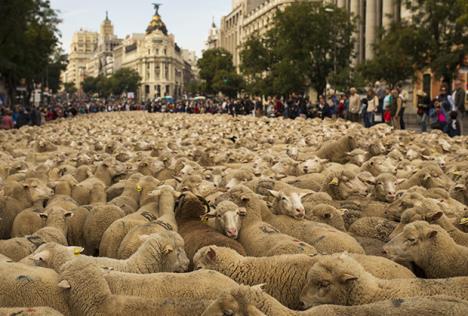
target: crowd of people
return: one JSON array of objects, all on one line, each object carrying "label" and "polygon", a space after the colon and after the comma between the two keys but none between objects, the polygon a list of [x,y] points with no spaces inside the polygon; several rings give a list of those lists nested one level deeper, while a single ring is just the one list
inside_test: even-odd
[{"label": "crowd of people", "polygon": [[[136,103],[131,100],[104,102],[99,100],[76,101],[68,102],[55,102],[51,105],[35,107],[16,106],[11,110],[5,107],[0,108],[1,114],[0,129],[19,128],[26,125],[40,125],[47,121],[84,114],[101,112],[130,111],[142,110],[150,112],[183,113],[199,114],[208,113],[215,114],[219,113],[233,115],[249,115],[273,117],[282,117],[292,119],[299,117],[308,118],[341,118],[362,123],[365,127],[369,128],[376,124],[385,123],[391,125],[396,129],[406,129],[405,114],[407,108],[411,102],[408,92],[401,87],[385,88],[377,82],[374,87],[366,89],[366,95],[359,95],[356,88],[351,88],[348,93],[331,93],[319,97],[317,102],[312,102],[308,97],[293,94],[286,98],[277,97],[261,98],[242,98],[208,99],[202,98],[172,102],[164,99],[160,99],[141,103]],[[421,131],[425,132],[431,129],[439,129],[453,137],[462,134],[462,121],[465,111],[465,92],[462,81],[456,80],[455,89],[451,94],[447,86],[442,86],[439,94],[434,100],[421,91],[417,91],[417,113]]]}]

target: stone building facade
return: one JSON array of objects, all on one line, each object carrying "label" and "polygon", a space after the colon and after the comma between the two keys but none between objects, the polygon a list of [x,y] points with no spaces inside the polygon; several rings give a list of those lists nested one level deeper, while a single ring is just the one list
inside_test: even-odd
[{"label": "stone building facade", "polygon": [[[250,36],[258,34],[261,35],[271,28],[274,22],[275,13],[278,9],[282,10],[292,3],[299,0],[234,0],[231,12],[222,18],[220,26],[218,46],[227,49],[233,56],[234,65],[238,68],[240,63],[240,53],[243,44]],[[378,31],[381,27],[387,28],[394,19],[409,18],[409,14],[399,0],[309,0],[319,2],[332,3],[339,7],[344,8],[358,18],[358,21],[354,35],[356,40],[356,58],[355,62],[361,62],[367,59],[373,59],[373,45],[377,39]]]},{"label": "stone building facade", "polygon": [[80,90],[81,83],[86,76],[86,66],[89,61],[94,55],[97,49],[99,33],[81,30],[73,35],[72,41],[70,46],[67,69],[62,74],[62,82],[66,83],[70,82],[75,84],[76,88]]},{"label": "stone building facade", "polygon": [[[176,98],[182,97],[185,93],[185,87],[189,81],[193,80],[196,62],[195,54],[181,49],[176,43],[174,35],[169,33],[159,13],[158,7],[147,28],[145,33],[135,33],[120,39],[115,36],[113,26],[107,15],[101,26],[99,33],[93,33],[82,35],[83,31],[75,33],[77,40],[72,43],[69,66],[63,76],[64,82],[74,82],[79,90],[82,80],[87,76],[95,77],[99,75],[110,76],[116,71],[122,68],[130,68],[136,70],[140,75],[142,79],[139,91],[135,91],[139,100],[146,100],[160,97],[169,96]],[[76,67],[81,70],[74,77]],[[83,49],[78,43],[87,43]],[[76,54],[75,47],[81,47]],[[82,38],[88,39],[86,42]],[[79,58],[75,57],[79,53]]]}]

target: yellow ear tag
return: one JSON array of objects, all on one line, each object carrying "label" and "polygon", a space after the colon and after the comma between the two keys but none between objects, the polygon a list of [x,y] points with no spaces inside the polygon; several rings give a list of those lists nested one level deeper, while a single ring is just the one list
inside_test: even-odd
[{"label": "yellow ear tag", "polygon": [[204,216],[201,217],[201,222],[205,224],[209,223],[208,222],[208,217]]},{"label": "yellow ear tag", "polygon": [[468,218],[462,218],[460,221],[460,225],[467,225],[468,223]]},{"label": "yellow ear tag", "polygon": [[337,179],[336,177],[332,179],[329,184],[332,185],[333,185],[337,186],[339,183],[338,177]]},{"label": "yellow ear tag", "polygon": [[136,191],[139,192],[143,191],[142,190],[142,187],[139,185],[136,186]]},{"label": "yellow ear tag", "polygon": [[74,255],[76,256],[80,256],[81,254],[81,249],[79,248],[74,248]]}]

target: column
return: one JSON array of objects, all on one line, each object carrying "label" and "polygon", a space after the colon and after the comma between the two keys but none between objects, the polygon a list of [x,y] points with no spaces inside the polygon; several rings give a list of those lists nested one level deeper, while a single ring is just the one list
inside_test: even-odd
[{"label": "column", "polygon": [[345,2],[347,1],[343,0],[337,0],[337,7],[342,8],[346,7],[345,6]]},{"label": "column", "polygon": [[388,29],[393,21],[394,15],[394,10],[395,6],[394,4],[394,0],[385,0],[381,2],[383,6],[382,15],[382,25],[384,29]]},{"label": "column", "polygon": [[356,57],[354,58],[353,59],[353,64],[356,64],[359,60],[360,51],[359,53],[360,41],[360,31],[361,27],[360,26],[362,22],[360,18],[359,9],[359,0],[351,0],[350,11],[353,17],[357,17],[357,23],[355,31],[353,33],[353,37],[355,42],[354,45],[354,49]]},{"label": "column", "polygon": [[365,11],[366,16],[365,33],[365,56],[366,60],[372,59],[374,57],[373,46],[375,42],[376,36],[377,22],[376,18],[377,14],[376,9],[377,9],[376,4],[376,0],[367,0],[366,9],[366,13]]}]

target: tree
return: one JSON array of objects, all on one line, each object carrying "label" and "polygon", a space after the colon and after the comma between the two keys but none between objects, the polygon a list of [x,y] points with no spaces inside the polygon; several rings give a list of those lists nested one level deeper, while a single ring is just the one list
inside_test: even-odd
[{"label": "tree", "polygon": [[246,41],[240,54],[241,62],[240,70],[246,79],[246,91],[253,95],[266,95],[271,85],[271,80],[268,80],[268,71],[270,71],[272,62],[271,59],[272,56],[263,39],[257,35],[254,35]]},{"label": "tree", "polygon": [[61,80],[61,74],[66,68],[68,63],[67,56],[61,47],[56,46],[54,51],[52,55],[50,56],[48,64],[42,72],[37,74],[32,79],[37,82],[42,82],[43,86],[47,86],[54,94],[59,90],[62,83]]},{"label": "tree", "polygon": [[110,84],[112,88],[112,92],[116,95],[120,95],[125,92],[132,92],[136,93],[140,85],[142,79],[137,71],[133,69],[127,68],[121,68],[114,73],[108,80],[110,80]]},{"label": "tree", "polygon": [[15,88],[21,79],[26,78],[30,84],[35,75],[42,73],[49,63],[49,59],[58,43],[59,37],[59,33],[57,27],[60,21],[57,16],[56,11],[51,8],[49,0],[2,0],[0,14],[0,72],[5,78],[10,97],[14,96]]},{"label": "tree", "polygon": [[204,51],[202,58],[198,60],[198,66],[200,69],[200,75],[201,79],[205,80],[206,84],[206,91],[213,94],[219,92],[213,86],[215,78],[219,72],[230,75],[235,74],[235,68],[232,61],[232,55],[227,50],[220,48],[215,48]]},{"label": "tree", "polygon": [[75,83],[69,82],[65,83],[64,84],[64,91],[69,94],[72,95],[76,93],[77,91],[77,89],[74,84]]},{"label": "tree", "polygon": [[377,42],[374,46],[375,57],[371,60],[359,65],[358,69],[364,78],[371,82],[375,81],[384,80],[390,84],[390,86],[395,86],[400,82],[412,77],[415,73],[414,61],[406,52],[405,46],[406,42],[413,32],[413,29],[409,26],[402,24],[393,24],[388,31],[384,34],[382,39]]},{"label": "tree", "polygon": [[468,3],[464,0],[402,0],[403,4],[411,11],[411,19],[401,22],[397,25],[392,26],[383,36],[382,40],[376,48],[376,60],[363,69],[367,77],[375,78],[379,71],[388,70],[389,80],[393,82],[410,78],[415,70],[429,68],[445,82],[450,83],[457,71],[457,66],[462,63],[463,56],[468,52],[468,43],[466,35],[468,31]]},{"label": "tree", "polygon": [[238,93],[243,87],[243,78],[239,75],[233,71],[219,70],[213,79],[212,87],[214,91],[222,92],[225,95],[229,97],[236,97]]},{"label": "tree", "polygon": [[346,11],[335,6],[312,2],[298,2],[290,5],[283,11],[278,10],[271,30],[260,40],[247,42],[242,53],[242,64],[241,68],[248,77],[254,77],[260,71],[265,72],[262,77],[273,84],[273,89],[282,94],[288,94],[294,92],[305,92],[308,87],[313,87],[320,95],[325,91],[327,79],[332,72],[337,73],[349,66],[353,48],[352,35],[354,27],[354,20]]},{"label": "tree", "polygon": [[83,92],[87,94],[91,94],[98,93],[98,79],[94,77],[85,77],[81,84]]}]

